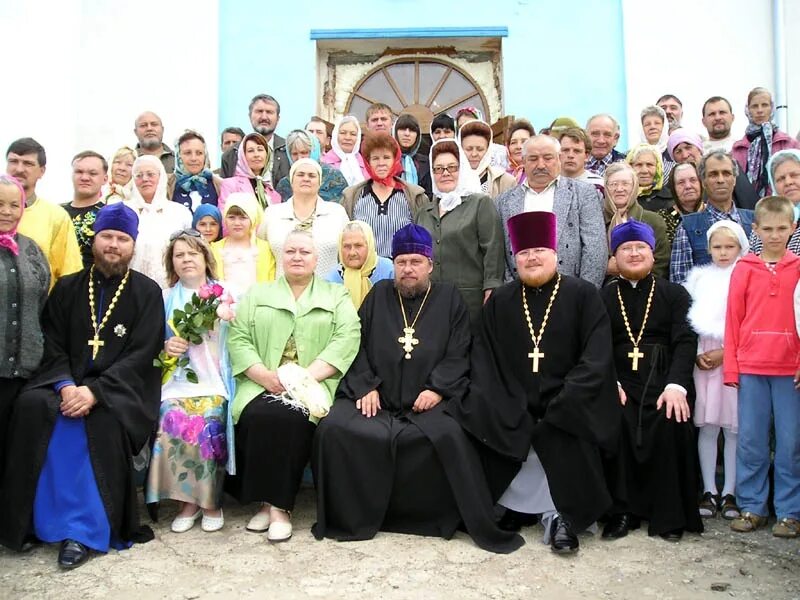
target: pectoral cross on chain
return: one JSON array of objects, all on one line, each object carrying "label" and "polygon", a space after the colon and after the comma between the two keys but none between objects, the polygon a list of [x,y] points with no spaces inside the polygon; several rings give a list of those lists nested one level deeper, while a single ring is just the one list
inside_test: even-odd
[{"label": "pectoral cross on chain", "polygon": [[644,357],[644,353],[639,350],[638,346],[634,346],[633,351],[628,353],[627,356],[632,359],[632,371],[638,371],[638,365],[639,359]]},{"label": "pectoral cross on chain", "polygon": [[95,337],[87,342],[87,345],[93,347],[92,354],[92,360],[96,360],[95,359],[99,351],[99,347],[104,346],[104,341],[100,340],[95,334]]},{"label": "pectoral cross on chain", "polygon": [[528,353],[528,357],[532,359],[532,373],[539,373],[539,359],[544,358],[545,354],[540,351],[538,347],[535,347],[533,352]]},{"label": "pectoral cross on chain", "polygon": [[405,359],[411,359],[411,353],[419,342],[419,340],[413,337],[415,332],[414,328],[407,327],[403,329],[404,336],[398,338],[398,342],[403,345],[403,349],[405,352]]}]

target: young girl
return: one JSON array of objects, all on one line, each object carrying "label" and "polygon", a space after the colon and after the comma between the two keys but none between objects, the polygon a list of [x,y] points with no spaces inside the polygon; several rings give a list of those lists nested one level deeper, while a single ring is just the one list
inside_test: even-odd
[{"label": "young girl", "polygon": [[[699,507],[700,516],[713,518],[719,510],[723,518],[730,520],[740,516],[734,493],[738,423],[737,414],[737,389],[724,385],[722,365],[726,307],[730,280],[736,261],[749,252],[749,243],[742,227],[733,221],[724,220],[714,223],[708,230],[707,237],[712,263],[692,269],[685,285],[693,300],[688,316],[691,325],[699,335],[694,379],[696,390],[694,422],[698,429],[698,447],[704,490]],[[720,499],[716,486],[717,444],[721,428],[724,433],[724,485]]]},{"label": "young girl", "polygon": [[269,282],[275,279],[276,262],[268,243],[255,237],[255,232],[261,220],[261,212],[255,196],[251,193],[233,192],[227,199],[224,216],[224,222],[227,233],[225,238],[212,244],[211,248],[217,265],[219,278],[226,282],[226,286],[236,301],[256,282]]}]

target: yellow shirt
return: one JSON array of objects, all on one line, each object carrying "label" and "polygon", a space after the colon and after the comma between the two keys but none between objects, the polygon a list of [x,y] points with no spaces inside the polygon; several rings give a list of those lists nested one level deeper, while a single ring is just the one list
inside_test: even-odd
[{"label": "yellow shirt", "polygon": [[50,289],[60,277],[82,270],[83,266],[79,247],[72,222],[67,212],[61,207],[38,197],[33,205],[26,207],[18,227],[18,232],[34,240],[41,249],[49,263],[51,275],[50,282]]}]

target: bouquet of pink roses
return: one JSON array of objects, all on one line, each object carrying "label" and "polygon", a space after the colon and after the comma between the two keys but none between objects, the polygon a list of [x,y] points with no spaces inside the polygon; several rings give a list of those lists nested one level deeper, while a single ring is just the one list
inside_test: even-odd
[{"label": "bouquet of pink roses", "polygon": [[[202,343],[204,334],[213,329],[217,320],[229,321],[235,316],[232,307],[233,299],[219,283],[202,285],[199,289],[185,305],[183,309],[175,309],[168,323],[176,335],[195,345]],[[162,369],[162,385],[167,382],[178,367],[183,368],[187,381],[194,383],[198,382],[197,374],[189,367],[189,360],[188,356],[175,357],[169,356],[163,349],[154,361],[153,365]]]}]

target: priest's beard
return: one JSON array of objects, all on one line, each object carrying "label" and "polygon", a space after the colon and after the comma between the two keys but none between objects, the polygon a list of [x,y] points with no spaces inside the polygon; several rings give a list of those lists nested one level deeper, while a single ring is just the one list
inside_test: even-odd
[{"label": "priest's beard", "polygon": [[405,284],[396,281],[395,284],[396,288],[402,297],[408,299],[422,295],[427,291],[430,284],[429,280],[419,281],[413,284]]},{"label": "priest's beard", "polygon": [[[127,271],[132,258],[132,253],[116,252],[107,251],[103,252],[93,246],[92,250],[94,259],[94,265],[104,276],[109,277],[120,276],[124,275]],[[112,258],[106,258],[106,255],[119,257],[116,260]]]},{"label": "priest's beard", "polygon": [[546,272],[539,272],[531,274],[520,274],[520,278],[526,286],[537,288],[541,287],[550,281],[555,277],[555,271],[548,271]]}]

